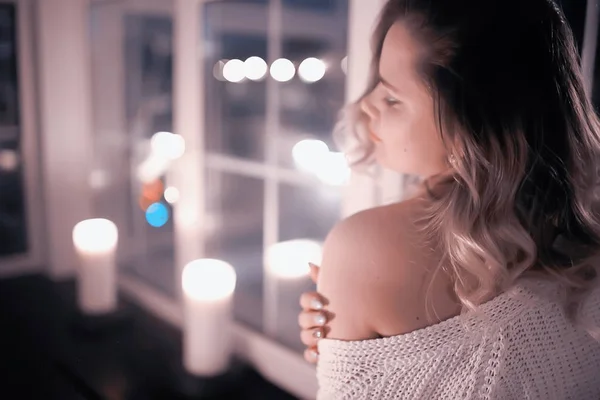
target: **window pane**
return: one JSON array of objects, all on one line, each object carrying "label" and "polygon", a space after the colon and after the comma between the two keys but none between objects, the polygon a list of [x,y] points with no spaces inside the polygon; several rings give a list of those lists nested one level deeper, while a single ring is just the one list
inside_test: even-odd
[{"label": "window pane", "polygon": [[257,329],[261,329],[262,325],[263,251],[263,197],[264,185],[263,180],[219,171],[207,170],[206,197],[207,205],[206,222],[207,241],[206,246],[207,257],[220,259],[229,263],[235,268],[237,275],[237,281],[234,304],[234,312],[237,319]]},{"label": "window pane", "polygon": [[92,40],[95,141],[94,170],[89,180],[94,192],[95,216],[109,218],[118,225],[120,239],[119,260],[128,273],[134,274],[169,296],[175,296],[174,243],[172,210],[164,195],[169,185],[169,165],[157,163],[156,148],[149,145],[157,132],[173,132],[172,102],[172,52],[173,30],[171,2],[163,1],[164,10],[154,9],[150,12],[130,11],[132,2],[96,3],[92,6]]},{"label": "window pane", "polygon": [[[341,192],[338,187],[322,185],[316,185],[312,187],[304,187],[281,184],[279,188],[279,229],[280,241],[286,241],[298,239],[309,239],[322,243],[333,226],[339,219],[341,207]],[[277,338],[282,344],[299,351],[303,351],[303,346],[299,339],[297,321],[297,316],[300,311],[299,298],[303,292],[315,290],[315,286],[308,276],[300,278],[282,278],[277,280],[279,286],[277,292],[278,309],[277,314]]]},{"label": "window pane", "polygon": [[147,218],[146,212],[150,212],[156,205],[163,207],[170,217],[173,211],[163,194],[168,182],[168,168],[141,179],[139,171],[148,160],[153,151],[148,145],[151,138],[158,132],[173,132],[172,101],[172,44],[173,36],[172,17],[168,15],[130,15],[125,18],[126,33],[125,50],[125,89],[127,114],[126,119],[131,142],[134,146],[131,161],[133,168],[131,179],[132,198],[130,204],[131,208],[132,238],[139,247],[139,255],[135,253],[128,267],[151,284],[169,294],[175,294],[174,243],[172,217],[164,221]]},{"label": "window pane", "polygon": [[[283,241],[304,238],[322,241],[340,215],[341,190],[339,186],[331,186],[335,173],[315,174],[315,185],[309,189],[279,182],[274,169],[297,167],[291,151],[302,139],[319,138],[334,151],[331,135],[338,112],[344,101],[345,78],[341,62],[346,52],[347,4],[345,0],[326,1],[326,8],[315,2],[303,4],[284,1],[281,23],[284,32],[276,32],[271,13],[275,1],[208,1],[204,6],[204,38],[208,49],[205,57],[206,121],[205,127],[208,156],[208,182],[206,188],[208,215],[207,256],[229,261],[238,272],[235,306],[236,318],[257,329],[263,330],[263,311],[268,308],[269,325],[264,327],[285,345],[300,350],[297,322],[299,294],[313,286],[307,276],[285,283],[285,288],[274,293],[271,286],[264,287],[263,259],[265,239]],[[302,69],[306,82],[297,75],[290,80],[280,78],[292,62],[296,69],[302,61],[313,56],[313,65]],[[266,154],[266,132],[276,137],[276,155]],[[315,79],[314,66],[322,60],[328,67],[324,75]],[[285,58],[282,70],[273,64],[274,58]],[[264,190],[267,183],[276,185],[276,191]],[[327,152],[326,162],[338,156]],[[263,295],[268,296],[268,305],[263,303]],[[264,221],[272,221],[273,225],[264,225]],[[265,204],[274,204],[267,210]]]},{"label": "window pane", "polygon": [[284,6],[291,8],[303,9],[308,10],[315,12],[329,12],[335,10],[339,5],[340,1],[332,0],[283,0]]},{"label": "window pane", "polygon": [[6,4],[0,4],[0,126],[14,126],[18,124],[19,115],[16,56],[17,49],[16,36],[16,15],[14,5]]},{"label": "window pane", "polygon": [[[344,162],[343,154],[331,154],[338,151],[332,139],[332,131],[345,98],[345,74],[341,64],[346,55],[346,37],[348,13],[347,1],[299,2],[283,0],[282,29],[281,57],[291,61],[297,70],[293,79],[278,84],[279,98],[278,110],[280,126],[277,130],[278,160],[279,167],[297,169],[303,173],[313,174],[316,179],[314,186],[298,186],[280,182],[278,186],[278,230],[280,243],[298,239],[308,239],[322,243],[330,230],[339,219],[341,211],[341,186],[332,186],[344,182],[344,165],[339,166],[339,161]],[[298,335],[297,316],[300,311],[298,300],[303,292],[316,289],[308,276],[292,278],[280,277],[276,279],[277,316],[276,337],[282,344],[300,352],[304,349]],[[308,144],[305,139],[322,141]]]},{"label": "window pane", "polygon": [[324,2],[335,8],[331,13],[324,14],[315,9],[298,11],[297,4],[285,4],[283,17],[282,57],[293,62],[297,72],[293,79],[278,85],[280,92],[280,99],[279,160],[279,164],[286,167],[295,167],[292,152],[295,145],[303,139],[318,139],[326,143],[332,151],[336,148],[331,135],[339,112],[344,103],[345,91],[345,74],[342,68],[342,61],[346,55],[348,7],[346,0]]},{"label": "window pane", "polygon": [[[246,0],[242,1],[210,2],[205,5],[204,34],[209,50],[205,60],[206,122],[206,144],[207,151],[260,161],[264,160],[264,142],[266,99],[266,84],[265,80],[267,52],[267,6],[259,2]],[[245,67],[243,62],[253,57],[247,64],[251,67]]]},{"label": "window pane", "polygon": [[23,184],[24,175],[21,160],[21,147],[19,120],[19,109],[17,67],[16,14],[14,5],[8,4],[0,4],[0,257],[27,252],[27,227],[25,194]]},{"label": "window pane", "polygon": [[14,130],[5,130],[0,125],[0,240],[0,257],[27,252],[27,232],[26,205],[23,184],[23,170],[20,158],[20,150],[18,138],[12,139],[11,137]]},{"label": "window pane", "polygon": [[279,218],[279,229],[280,241],[284,241],[302,238],[312,239],[323,241],[333,226],[340,218],[342,195],[338,187],[319,185],[312,187],[304,187],[281,184],[279,188],[279,203],[280,207]]}]

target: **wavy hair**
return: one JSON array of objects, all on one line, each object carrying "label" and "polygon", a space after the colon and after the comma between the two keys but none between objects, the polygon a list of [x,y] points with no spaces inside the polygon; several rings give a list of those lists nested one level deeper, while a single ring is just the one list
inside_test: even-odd
[{"label": "wavy hair", "polygon": [[453,175],[444,178],[443,183],[448,188],[429,202],[425,228],[442,246],[443,256],[440,266],[452,274],[455,292],[463,305],[463,311],[476,309],[478,305],[512,286],[516,279],[529,273],[560,281],[569,297],[570,316],[592,286],[597,283],[597,263],[600,253],[600,228],[594,192],[598,186],[598,168],[600,152],[600,123],[591,103],[585,92],[578,56],[572,33],[560,9],[551,0],[389,0],[384,8],[373,36],[372,75],[364,97],[344,110],[335,131],[353,166],[369,165],[373,160],[373,148],[365,129],[366,115],[361,112],[360,103],[378,84],[377,71],[385,36],[393,23],[402,22],[423,47],[417,69],[433,98],[438,127],[448,152],[455,159]]}]

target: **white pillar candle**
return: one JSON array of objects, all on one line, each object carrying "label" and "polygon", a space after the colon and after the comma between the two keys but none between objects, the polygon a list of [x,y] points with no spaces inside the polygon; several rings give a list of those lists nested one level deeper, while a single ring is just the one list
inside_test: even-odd
[{"label": "white pillar candle", "polygon": [[72,233],[74,246],[79,257],[79,267],[77,271],[77,295],[79,308],[86,314],[101,314],[115,311],[117,304],[116,273],[116,263],[115,256],[118,239],[118,230],[114,223],[106,219],[89,219],[76,224]]},{"label": "white pillar candle", "polygon": [[223,261],[211,259],[199,259],[191,262],[184,267],[182,274],[182,284],[184,311],[183,344],[183,363],[185,368],[190,374],[198,376],[215,376],[223,373],[228,369],[232,348],[232,303],[236,282],[236,273],[232,266]]},{"label": "white pillar candle", "polygon": [[264,277],[265,286],[264,307],[264,328],[266,333],[272,336],[288,335],[285,329],[297,329],[295,308],[299,307],[298,302],[299,296],[310,284],[309,274],[310,272],[309,263],[320,265],[322,257],[322,244],[316,241],[304,239],[297,239],[278,243],[268,248],[266,253]]}]

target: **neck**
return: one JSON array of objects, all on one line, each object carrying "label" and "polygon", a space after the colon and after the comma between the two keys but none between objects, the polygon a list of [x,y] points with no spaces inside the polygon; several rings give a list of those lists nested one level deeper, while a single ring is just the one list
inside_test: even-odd
[{"label": "neck", "polygon": [[451,174],[447,173],[440,173],[423,179],[421,183],[420,194],[434,199],[438,199],[444,195],[451,187],[456,181],[453,178]]}]

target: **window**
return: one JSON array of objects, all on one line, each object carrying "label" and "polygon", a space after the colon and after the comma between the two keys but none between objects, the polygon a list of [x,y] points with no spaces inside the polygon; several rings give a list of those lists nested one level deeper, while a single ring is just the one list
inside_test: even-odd
[{"label": "window", "polygon": [[269,248],[279,242],[307,238],[321,243],[340,216],[342,191],[335,178],[310,173],[310,162],[319,163],[317,154],[298,155],[304,145],[316,145],[340,160],[331,139],[331,132],[345,95],[342,62],[346,54],[347,1],[324,1],[330,12],[325,14],[311,6],[302,10],[293,2],[214,1],[204,4],[202,25],[208,51],[204,58],[205,122],[207,184],[205,190],[210,233],[206,245],[207,256],[226,260],[236,268],[238,279],[236,291],[235,314],[237,319],[298,351],[302,350],[296,327],[299,294],[312,286],[308,277],[296,279],[294,283],[265,274],[265,255]]},{"label": "window", "polygon": [[283,0],[284,6],[288,8],[295,8],[301,10],[305,10],[313,12],[331,12],[335,10],[339,9],[339,2],[335,0]]},{"label": "window", "polygon": [[158,132],[173,132],[173,70],[173,27],[171,1],[148,1],[145,5],[134,1],[93,3],[91,10],[95,158],[90,184],[94,196],[96,216],[109,218],[117,224],[120,233],[119,260],[123,271],[140,279],[171,298],[176,297],[176,286],[173,226],[169,174],[170,166],[154,163],[152,139]]},{"label": "window", "polygon": [[[328,13],[278,1],[225,1],[202,2],[201,37],[205,51],[197,61],[205,66],[200,89],[205,97],[203,129],[196,134],[204,136],[203,172],[205,184],[202,217],[203,256],[225,260],[235,267],[238,277],[233,311],[237,321],[299,352],[303,349],[297,334],[298,295],[313,286],[308,277],[280,280],[265,272],[265,257],[269,248],[279,242],[303,239],[321,242],[340,217],[342,208],[342,189],[349,171],[331,138],[338,111],[345,101],[345,68],[348,5],[346,0],[328,1]],[[178,190],[171,179],[172,165],[158,170],[144,169],[153,151],[152,139],[159,132],[173,132],[173,27],[172,4],[161,0],[146,2],[101,2],[92,4],[92,55],[93,59],[95,167],[90,184],[94,194],[96,216],[109,218],[117,223],[120,233],[119,259],[123,271],[175,301],[178,287],[173,218],[158,226],[152,226],[146,215],[152,204],[160,204],[170,216],[174,199],[168,189]]]},{"label": "window", "polygon": [[16,6],[12,4],[0,4],[0,193],[3,193],[0,197],[0,257],[25,253],[28,248],[26,210],[23,169],[21,165],[21,149],[22,143],[21,136],[18,77],[17,70]]}]

